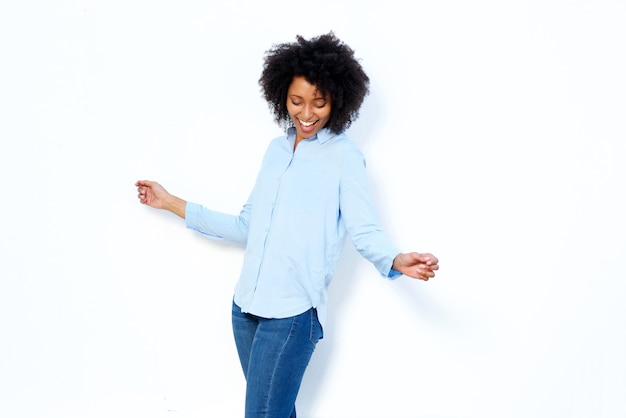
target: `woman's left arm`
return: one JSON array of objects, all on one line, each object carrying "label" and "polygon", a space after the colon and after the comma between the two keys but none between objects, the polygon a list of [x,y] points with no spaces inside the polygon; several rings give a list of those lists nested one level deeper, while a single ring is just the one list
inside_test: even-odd
[{"label": "woman's left arm", "polygon": [[438,259],[431,254],[414,252],[402,253],[393,245],[380,226],[378,218],[371,201],[364,157],[360,151],[353,151],[344,164],[340,188],[340,208],[348,232],[358,252],[364,257],[374,264],[381,274],[390,278],[395,278],[400,273],[416,279],[427,280],[435,276],[435,272],[438,268]]}]

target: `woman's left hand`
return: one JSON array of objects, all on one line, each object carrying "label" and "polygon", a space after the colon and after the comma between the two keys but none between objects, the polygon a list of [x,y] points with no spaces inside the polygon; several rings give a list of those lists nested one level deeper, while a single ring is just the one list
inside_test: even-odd
[{"label": "woman's left hand", "polygon": [[401,253],[396,256],[393,262],[392,268],[410,277],[426,281],[435,276],[435,271],[439,269],[437,258],[431,254],[427,253],[422,253],[413,252],[409,253]]}]

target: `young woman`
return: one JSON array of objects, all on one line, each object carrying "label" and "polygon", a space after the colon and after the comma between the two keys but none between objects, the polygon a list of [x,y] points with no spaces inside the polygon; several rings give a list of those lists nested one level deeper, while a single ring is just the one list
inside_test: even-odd
[{"label": "young woman", "polygon": [[222,214],[181,199],[169,193],[158,183],[145,180],[136,182],[140,202],[149,206],[170,211],[185,219],[187,227],[213,238],[245,243],[246,249],[241,274],[235,289],[232,311],[232,323],[236,345],[247,384],[245,418],[279,418],[296,417],[295,401],[305,371],[318,340],[322,338],[327,306],[327,290],[334,273],[346,236],[350,237],[360,254],[372,263],[384,277],[393,278],[404,275],[423,280],[433,278],[438,267],[437,257],[427,253],[401,253],[381,230],[369,195],[363,155],[356,145],[344,132],[358,116],[360,107],[369,90],[369,80],[351,49],[331,33],[307,40],[298,35],[295,42],[276,45],[266,52],[263,71],[259,82],[276,122],[287,132],[271,141],[266,152],[254,188],[239,215]]}]

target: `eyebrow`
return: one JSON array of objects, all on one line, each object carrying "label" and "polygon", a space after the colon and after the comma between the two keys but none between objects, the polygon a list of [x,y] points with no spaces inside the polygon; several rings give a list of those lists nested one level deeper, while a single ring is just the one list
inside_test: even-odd
[{"label": "eyebrow", "polygon": [[[328,101],[328,100],[325,95],[324,97],[315,97],[311,100],[319,100]],[[304,99],[303,97],[296,94],[292,94],[288,96],[293,99],[293,98]]]}]

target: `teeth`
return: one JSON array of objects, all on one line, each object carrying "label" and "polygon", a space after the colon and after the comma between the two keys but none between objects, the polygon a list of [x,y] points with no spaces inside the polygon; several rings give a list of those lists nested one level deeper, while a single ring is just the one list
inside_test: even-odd
[{"label": "teeth", "polygon": [[312,125],[316,122],[313,121],[309,122],[302,121],[304,120],[299,119],[299,121],[303,126],[307,127]]}]

